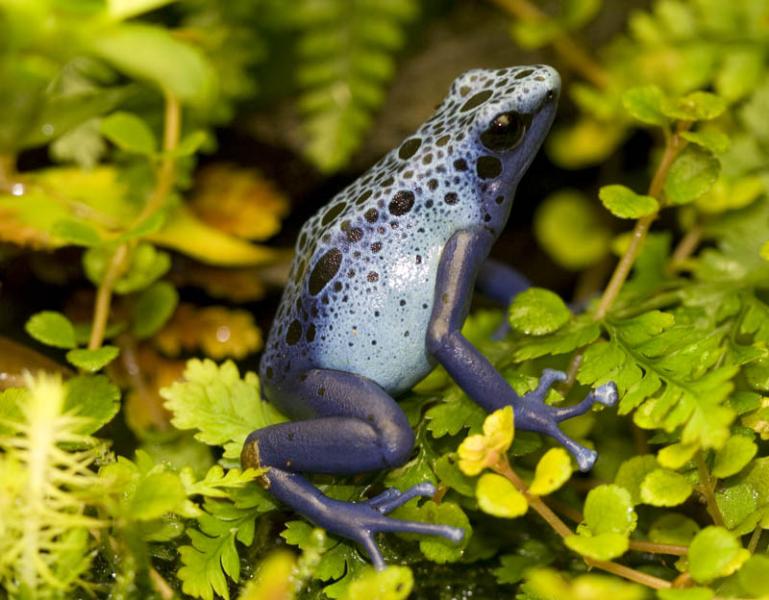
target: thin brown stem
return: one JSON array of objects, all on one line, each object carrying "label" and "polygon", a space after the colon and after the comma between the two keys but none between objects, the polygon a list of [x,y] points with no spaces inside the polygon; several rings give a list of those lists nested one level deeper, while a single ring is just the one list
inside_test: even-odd
[{"label": "thin brown stem", "polygon": [[[552,42],[552,46],[562,60],[588,81],[599,88],[607,88],[610,82],[610,77],[607,71],[568,33],[561,33]],[[496,5],[516,18],[525,21],[531,22],[544,21],[550,18],[536,6],[527,0],[490,0]]]},{"label": "thin brown stem", "polygon": [[[175,174],[175,159],[172,154],[178,145],[181,125],[181,109],[178,99],[168,91],[164,91],[165,105],[163,144],[164,153],[157,171],[156,183],[149,199],[140,213],[134,220],[133,225],[140,223],[157,211],[162,205],[173,186]],[[138,241],[133,240],[122,244],[115,250],[103,279],[98,288],[88,349],[98,349],[103,342],[110,311],[113,288],[127,266],[127,259]]]},{"label": "thin brown stem", "polygon": [[[513,470],[506,457],[502,457],[500,461],[493,467],[495,471],[510,481],[526,498],[530,507],[536,512],[563,538],[573,535],[572,530],[562,521],[558,515],[537,496],[530,494],[526,485]],[[632,568],[609,561],[600,561],[584,557],[585,562],[590,566],[600,569],[654,589],[665,589],[671,587],[671,583],[667,581],[636,570]]]},{"label": "thin brown stem", "polygon": [[123,273],[126,266],[129,250],[128,244],[121,244],[114,252],[103,278],[98,288],[92,322],[92,327],[88,347],[91,350],[97,349],[102,345],[109,316],[113,289],[117,281]]},{"label": "thin brown stem", "polygon": [[0,153],[0,191],[6,191],[10,190],[12,184],[16,173],[16,155],[10,154]]},{"label": "thin brown stem", "polygon": [[176,596],[173,589],[154,567],[150,566],[149,569],[149,578],[153,588],[155,589],[163,600],[170,600]]},{"label": "thin brown stem", "polygon": [[[595,314],[595,320],[602,320],[606,315],[619,294],[639,254],[651,226],[658,216],[659,210],[654,213],[641,218],[637,221],[632,233],[629,245],[616,267],[601,299]],[[662,207],[662,200],[664,183],[671,166],[688,142],[678,134],[688,128],[688,124],[684,123],[673,133],[666,138],[666,146],[661,160],[649,186],[648,195],[654,197]]]},{"label": "thin brown stem", "polygon": [[717,504],[714,492],[715,485],[704,458],[701,450],[695,454],[695,462],[697,466],[701,492],[705,498],[707,510],[715,525],[724,527],[725,523],[722,514]]},{"label": "thin brown stem", "polygon": [[701,241],[703,233],[703,229],[701,225],[695,225],[685,234],[676,247],[671,257],[668,267],[668,272],[673,273],[695,252]]},{"label": "thin brown stem", "polygon": [[165,103],[163,142],[163,154],[157,171],[156,184],[150,197],[135,222],[139,223],[155,213],[162,205],[173,186],[175,175],[175,164],[176,160],[172,153],[178,147],[181,125],[181,107],[177,98],[169,92],[164,91]]},{"label": "thin brown stem", "polygon": [[747,548],[750,553],[753,554],[756,552],[763,530],[762,526],[759,524],[754,530],[751,535]]},{"label": "thin brown stem", "polygon": [[660,554],[676,556],[686,556],[688,553],[688,547],[686,546],[669,544],[661,544],[652,542],[637,540],[630,540],[629,547],[632,550],[654,554]]}]

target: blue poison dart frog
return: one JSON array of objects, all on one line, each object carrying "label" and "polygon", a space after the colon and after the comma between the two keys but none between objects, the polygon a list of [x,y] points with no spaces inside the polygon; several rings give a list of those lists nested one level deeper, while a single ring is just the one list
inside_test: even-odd
[{"label": "blue poison dart frog", "polygon": [[412,135],[313,216],[301,229],[290,276],[259,367],[264,396],[293,421],[253,431],[243,447],[242,462],[245,467],[269,467],[262,481],[273,496],[325,530],[358,543],[379,569],[385,566],[374,537],[379,532],[408,532],[461,540],[464,531],[448,526],[394,519],[386,515],[415,496],[434,495],[433,484],[424,482],[404,491],[391,488],[364,502],[344,502],[324,496],[301,473],[353,474],[403,465],[413,453],[414,433],[394,398],[411,388],[439,363],[475,402],[489,412],[512,405],[517,428],[547,434],[568,448],[583,471],[591,468],[598,455],[561,433],[557,423],[586,412],[595,403],[614,405],[618,396],[614,383],[602,385],[573,407],[554,407],[542,403],[549,388],[566,375],[546,369],[536,390],[520,397],[486,359],[460,334],[474,288],[505,304],[529,284],[521,275],[486,257],[509,217],[515,189],[540,147],[554,119],[560,87],[559,74],[551,67],[537,65],[494,70],[472,70],[457,78],[435,113]]}]

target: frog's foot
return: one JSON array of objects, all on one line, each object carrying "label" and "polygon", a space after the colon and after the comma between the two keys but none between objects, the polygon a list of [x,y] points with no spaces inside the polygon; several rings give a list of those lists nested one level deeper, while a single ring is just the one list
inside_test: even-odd
[{"label": "frog's foot", "polygon": [[429,482],[418,484],[402,492],[392,487],[375,497],[363,502],[347,502],[333,499],[309,489],[306,482],[299,476],[275,469],[270,469],[268,476],[271,491],[278,496],[292,496],[295,501],[299,499],[298,506],[302,509],[302,513],[315,524],[331,533],[355,542],[366,551],[376,569],[381,570],[386,566],[382,555],[375,541],[376,534],[385,532],[440,536],[454,542],[460,542],[464,536],[464,530],[450,526],[391,518],[387,514],[417,496],[432,496],[435,492],[435,487]]},{"label": "frog's foot", "polygon": [[546,368],[542,373],[539,385],[535,390],[524,396],[519,404],[515,406],[516,426],[522,429],[545,433],[560,442],[575,458],[581,471],[589,471],[597,458],[597,452],[579,444],[560,430],[557,424],[573,417],[584,414],[596,403],[608,406],[614,406],[619,398],[616,386],[612,381],[591,391],[579,404],[566,407],[550,406],[545,404],[544,400],[551,386],[557,382],[566,380],[566,373]]}]

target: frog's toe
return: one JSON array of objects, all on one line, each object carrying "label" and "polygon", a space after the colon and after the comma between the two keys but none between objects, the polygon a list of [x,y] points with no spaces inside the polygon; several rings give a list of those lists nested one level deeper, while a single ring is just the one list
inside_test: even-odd
[{"label": "frog's toe", "polygon": [[601,404],[610,407],[615,405],[618,400],[618,392],[616,384],[612,381],[598,387],[594,392],[596,401]]},{"label": "frog's toe", "polygon": [[404,504],[413,498],[418,497],[429,497],[434,495],[436,491],[435,486],[430,482],[423,482],[413,486],[402,492],[396,488],[390,488],[373,498],[367,501],[368,505],[383,514],[387,514],[396,508]]},{"label": "frog's toe", "polygon": [[529,395],[537,397],[543,402],[546,394],[553,385],[558,382],[562,382],[567,380],[567,374],[562,371],[546,368],[541,373],[539,382],[537,388]]}]

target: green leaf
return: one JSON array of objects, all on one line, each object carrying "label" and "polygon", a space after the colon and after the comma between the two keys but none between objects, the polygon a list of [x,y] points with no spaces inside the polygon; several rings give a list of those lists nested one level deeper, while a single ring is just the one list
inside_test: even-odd
[{"label": "green leaf", "polygon": [[100,127],[102,134],[119,148],[128,152],[145,155],[153,155],[157,150],[157,141],[153,132],[143,119],[132,113],[118,111],[101,120]]},{"label": "green leaf", "polygon": [[749,593],[759,598],[769,590],[769,556],[756,554],[750,557],[741,567],[738,574],[738,578],[741,586]]},{"label": "green leaf", "polygon": [[723,113],[727,105],[723,98],[708,92],[696,91],[683,97],[671,100],[664,101],[662,104],[662,111],[666,116],[676,120],[689,121],[711,120]]},{"label": "green leaf", "polygon": [[68,349],[76,346],[75,330],[73,324],[63,314],[53,311],[43,311],[34,315],[26,322],[25,327],[28,334],[37,340],[47,345],[55,347]]},{"label": "green leaf", "polygon": [[725,53],[720,70],[716,77],[715,86],[718,93],[729,101],[736,101],[747,95],[757,87],[764,71],[764,54],[759,48],[751,47],[733,49]]},{"label": "green leaf", "polygon": [[563,540],[568,547],[581,555],[598,560],[610,560],[620,556],[626,552],[629,546],[628,536],[622,534],[609,532],[593,536],[585,535],[570,535]]},{"label": "green leaf", "polygon": [[101,234],[90,225],[84,222],[71,219],[61,219],[53,224],[51,232],[56,237],[61,239],[64,244],[69,244],[87,247],[98,245],[102,242]]},{"label": "green leaf", "polygon": [[[115,284],[114,289],[117,294],[128,294],[145,288],[166,273],[172,264],[169,254],[159,250],[152,245],[144,242],[137,245],[130,256],[130,263]],[[83,256],[83,266],[88,277],[96,286],[101,282],[111,262],[114,253],[114,249],[103,247],[95,247],[88,250]]]},{"label": "green leaf", "polygon": [[622,103],[626,110],[636,119],[647,124],[661,126],[667,124],[667,119],[662,111],[662,105],[665,98],[663,93],[658,86],[653,85],[630,88],[622,95]]},{"label": "green leaf", "polygon": [[739,435],[734,435],[729,438],[724,446],[716,452],[714,463],[711,472],[714,477],[721,478],[729,477],[736,474],[749,464],[758,451],[758,447],[753,440],[745,436]]},{"label": "green leaf", "polygon": [[727,576],[735,572],[750,557],[750,553],[742,547],[734,535],[723,527],[709,526],[699,532],[692,541],[688,551],[689,565],[689,571],[693,579],[700,583],[706,583],[715,579]]},{"label": "green leaf", "polygon": [[644,503],[656,506],[675,506],[683,503],[691,494],[693,489],[686,477],[668,469],[657,469],[648,474],[644,479],[641,488],[641,498]]},{"label": "green leaf", "polygon": [[558,295],[548,290],[540,288],[530,288],[515,296],[509,308],[508,316],[511,327],[516,330],[527,335],[534,335],[538,336],[548,334],[558,330],[571,319],[571,312]]},{"label": "green leaf", "polygon": [[529,493],[541,496],[549,494],[560,488],[570,477],[573,471],[570,455],[562,448],[557,447],[549,449],[539,461],[536,467],[534,478],[529,487]]},{"label": "green leaf", "polygon": [[69,351],[66,356],[68,361],[75,366],[85,371],[92,372],[98,371],[114,360],[119,355],[119,349],[114,346],[106,345],[94,350],[84,349],[74,349]]},{"label": "green leaf", "polygon": [[69,379],[66,383],[66,391],[65,406],[67,411],[79,416],[88,418],[78,430],[81,434],[91,434],[112,420],[120,408],[120,391],[106,376],[100,375],[94,376],[82,375]]},{"label": "green leaf", "polygon": [[693,519],[677,513],[669,512],[661,516],[653,522],[649,530],[649,539],[653,542],[663,544],[674,544],[688,546],[691,541],[700,530],[700,526]]},{"label": "green leaf", "polygon": [[162,471],[148,474],[136,487],[125,514],[130,520],[148,521],[162,517],[166,513],[174,511],[180,504],[186,500],[186,494],[178,475],[168,471]]},{"label": "green leaf", "polygon": [[722,132],[715,130],[702,130],[698,131],[685,131],[680,133],[681,137],[704,148],[716,154],[722,154],[728,150],[730,143],[730,138]]},{"label": "green leaf", "polygon": [[108,28],[89,37],[87,43],[93,53],[130,76],[151,82],[160,90],[168,90],[182,102],[200,106],[210,105],[215,95],[216,83],[216,73],[206,57],[195,47],[174,37],[168,30],[152,25],[125,23]]},{"label": "green leaf", "polygon": [[522,493],[516,489],[512,483],[502,476],[495,473],[484,473],[478,481],[475,493],[480,509],[487,514],[503,518],[514,518],[524,515],[528,508],[528,502]]},{"label": "green leaf", "polygon": [[175,288],[170,283],[161,281],[154,284],[144,290],[139,296],[134,307],[133,328],[134,335],[140,339],[145,339],[150,337],[160,330],[174,312],[178,303],[178,294]]},{"label": "green leaf", "polygon": [[602,600],[610,599],[615,600],[648,600],[648,589],[639,585],[627,582],[617,577],[593,574],[580,575],[570,580],[556,570],[539,568],[530,570],[526,575],[525,594],[525,600]]},{"label": "green leaf", "polygon": [[612,484],[602,484],[592,489],[587,496],[584,508],[584,524],[595,536],[604,533],[617,533],[627,536],[636,528],[637,516],[633,508],[630,493],[622,487]]},{"label": "green leaf", "polygon": [[383,571],[376,571],[371,567],[365,568],[360,576],[350,583],[342,598],[346,600],[357,600],[363,598],[370,600],[403,600],[409,596],[413,587],[414,579],[410,568],[405,566],[387,566]]},{"label": "green leaf", "polygon": [[650,215],[659,210],[659,204],[656,199],[650,196],[637,194],[625,186],[616,184],[602,187],[599,191],[599,198],[607,209],[616,216],[622,218],[629,218],[636,219],[641,217]]},{"label": "green leaf", "polygon": [[555,333],[542,336],[531,336],[519,342],[513,356],[516,361],[521,361],[548,355],[564,354],[591,343],[600,336],[601,330],[597,323],[588,315],[581,315],[573,319],[565,326]]},{"label": "green leaf", "polygon": [[572,190],[561,190],[547,197],[538,208],[534,220],[534,229],[538,242],[553,260],[563,267],[572,270],[579,270],[596,263],[608,254],[612,234],[603,221],[601,211],[582,193]]},{"label": "green leaf", "polygon": [[270,405],[260,398],[258,379],[254,373],[247,373],[242,379],[234,362],[228,361],[218,367],[212,360],[188,360],[183,382],[176,382],[169,387],[161,390],[161,396],[166,399],[166,407],[173,413],[172,422],[178,429],[198,429],[194,437],[204,443],[224,447],[224,457],[235,459],[239,457],[246,437],[251,431],[286,420]]},{"label": "green leaf", "polygon": [[116,20],[123,20],[137,16],[144,13],[152,11],[175,1],[176,0],[106,0],[107,12],[110,17]]},{"label": "green leaf", "polygon": [[718,177],[720,169],[720,162],[708,151],[698,146],[688,146],[674,161],[667,175],[664,186],[664,190],[668,203],[674,205],[679,205],[691,202],[707,192],[713,185]]},{"label": "green leaf", "polygon": [[412,504],[404,505],[393,512],[392,516],[399,519],[410,520],[446,525],[463,529],[465,533],[463,540],[457,543],[435,536],[421,536],[410,534],[402,534],[405,539],[420,539],[419,546],[424,556],[434,562],[441,564],[460,560],[467,545],[471,538],[472,529],[466,515],[458,505],[452,502],[443,502],[439,505],[429,499],[418,507]]},{"label": "green leaf", "polygon": [[690,461],[699,448],[696,444],[688,444],[676,443],[663,448],[658,452],[657,459],[660,465],[669,469],[675,470],[680,468]]}]

